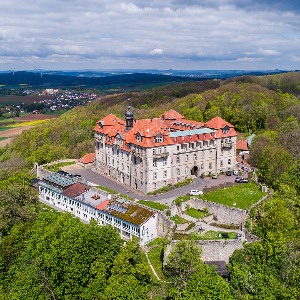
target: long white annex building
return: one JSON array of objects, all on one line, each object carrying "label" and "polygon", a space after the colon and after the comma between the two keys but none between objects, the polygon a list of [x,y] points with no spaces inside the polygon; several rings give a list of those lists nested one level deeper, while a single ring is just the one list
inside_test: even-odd
[{"label": "long white annex building", "polygon": [[176,111],[170,110],[156,118],[150,119],[135,120],[129,104],[125,122],[111,113],[99,121],[94,129],[95,135],[95,150],[96,170],[144,193],[152,192],[167,185],[182,181],[193,176],[200,176],[234,169],[236,158],[236,134],[235,127],[218,116],[205,123],[188,120]]},{"label": "long white annex building", "polygon": [[120,198],[112,199],[109,194],[97,189],[81,183],[77,181],[57,173],[49,173],[40,175],[38,170],[39,184],[39,197],[42,202],[68,212],[84,221],[89,222],[95,219],[99,225],[111,225],[117,229],[123,239],[128,240],[133,236],[137,237],[142,245],[157,237],[161,234],[163,235],[165,230],[158,227],[159,222],[158,219],[162,216],[156,211],[138,204],[132,201]]}]

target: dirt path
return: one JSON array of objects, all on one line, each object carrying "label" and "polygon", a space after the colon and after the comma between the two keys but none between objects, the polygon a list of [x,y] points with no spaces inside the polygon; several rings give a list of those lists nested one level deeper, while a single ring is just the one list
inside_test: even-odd
[{"label": "dirt path", "polygon": [[0,141],[0,147],[3,147],[12,142],[16,136],[20,135],[22,131],[30,129],[34,127],[35,126],[23,126],[15,128],[0,132],[0,138],[3,137],[10,137],[10,138]]}]

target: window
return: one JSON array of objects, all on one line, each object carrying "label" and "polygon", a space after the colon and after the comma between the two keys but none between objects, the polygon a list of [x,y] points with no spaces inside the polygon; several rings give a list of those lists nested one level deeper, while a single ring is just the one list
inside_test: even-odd
[{"label": "window", "polygon": [[142,136],[138,133],[136,136],[136,141],[138,142],[142,142]]},{"label": "window", "polygon": [[230,129],[228,125],[226,125],[223,129],[223,131],[222,129],[223,134],[229,133],[229,129]]},{"label": "window", "polygon": [[177,137],[175,137],[175,142],[177,142]]},{"label": "window", "polygon": [[164,152],[166,153],[167,152],[167,148],[165,146],[164,148]]},{"label": "window", "polygon": [[158,151],[159,154],[163,153],[162,152],[162,148],[159,148]]},{"label": "window", "polygon": [[122,170],[124,170],[124,164],[122,162]]},{"label": "window", "polygon": [[188,155],[185,156],[185,161],[188,162]]},{"label": "window", "polygon": [[137,170],[135,168],[134,172],[134,176],[137,177]]},{"label": "window", "polygon": [[201,170],[204,170],[204,164],[202,162],[201,166]]},{"label": "window", "polygon": [[167,181],[163,181],[163,185],[166,186],[167,185]]},{"label": "window", "polygon": [[228,159],[228,165],[231,165],[231,159]]},{"label": "window", "polygon": [[225,151],[221,150],[221,156],[223,156],[223,152]]},{"label": "window", "polygon": [[164,166],[167,165],[167,158],[163,158],[163,164]]},{"label": "window", "polygon": [[143,172],[140,172],[140,179],[143,179]]},{"label": "window", "polygon": [[192,136],[189,136],[189,139],[192,139]]},{"label": "window", "polygon": [[144,160],[140,159],[141,166],[143,166],[143,161]]},{"label": "window", "polygon": [[203,138],[205,139],[206,138],[206,134],[203,134]]},{"label": "window", "polygon": [[155,155],[156,151],[156,149],[153,149],[153,155]]},{"label": "window", "polygon": [[153,174],[153,180],[156,180],[157,178],[157,173],[155,171]]},{"label": "window", "polygon": [[182,137],[182,141],[184,141],[184,137]]},{"label": "window", "polygon": [[180,175],[180,169],[177,169],[177,175]]},{"label": "window", "polygon": [[112,138],[110,137],[108,137],[108,142],[111,142]]},{"label": "window", "polygon": [[210,134],[211,138],[213,136],[211,132]]},{"label": "window", "polygon": [[157,159],[153,159],[153,167],[157,167]]},{"label": "window", "polygon": [[126,148],[130,148],[130,144],[128,143],[126,143]]},{"label": "window", "polygon": [[186,167],[185,170],[186,175],[189,171],[189,167]]},{"label": "window", "polygon": [[223,160],[220,161],[220,165],[222,168],[223,164]]},{"label": "window", "polygon": [[209,165],[209,169],[212,169],[212,162],[210,162]]},{"label": "window", "polygon": [[181,150],[180,149],[180,146],[177,146],[177,151]]},{"label": "window", "polygon": [[153,189],[156,189],[156,183],[153,183]]},{"label": "window", "polygon": [[199,139],[199,135],[197,135],[197,139]]},{"label": "window", "polygon": [[229,151],[229,155],[231,155],[231,148]]},{"label": "window", "polygon": [[203,150],[201,154],[202,159],[204,159],[204,154],[205,154]]},{"label": "window", "polygon": [[194,154],[194,160],[197,160],[197,156],[198,155]]},{"label": "window", "polygon": [[160,134],[154,137],[155,143],[161,143],[165,140],[164,139],[162,134]]},{"label": "window", "polygon": [[167,171],[163,171],[163,177],[167,177]]},{"label": "window", "polygon": [[214,152],[210,151],[210,157],[212,157],[213,153]]},{"label": "window", "polygon": [[178,155],[176,158],[176,162],[179,163],[180,163],[180,157]]}]

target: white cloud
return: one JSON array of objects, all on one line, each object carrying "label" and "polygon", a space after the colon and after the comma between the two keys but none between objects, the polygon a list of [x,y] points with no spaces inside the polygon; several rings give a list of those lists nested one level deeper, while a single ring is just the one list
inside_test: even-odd
[{"label": "white cloud", "polygon": [[[299,11],[273,10],[266,6],[269,0],[261,0],[262,6],[258,5],[258,0],[241,1],[231,0],[184,0],[147,1],[137,0],[87,0],[83,1],[75,0],[11,0],[0,2],[2,16],[0,20],[0,56],[15,60],[16,68],[31,68],[30,60],[35,56],[35,60],[45,68],[88,68],[83,65],[95,68],[130,68],[134,66],[139,68],[154,67],[159,69],[166,68],[199,68],[223,68],[236,69],[245,62],[252,63],[253,69],[268,68],[284,68],[293,65],[295,69],[299,69],[296,59],[300,45],[300,39],[295,38],[295,34],[300,31]],[[0,69],[10,68],[3,58],[0,62]],[[254,6],[253,10],[249,9],[248,3]],[[279,6],[280,0],[274,0]]]},{"label": "white cloud", "polygon": [[163,54],[164,52],[162,49],[156,48],[150,51],[151,56],[152,55],[156,55],[157,56],[158,55],[159,56]]}]

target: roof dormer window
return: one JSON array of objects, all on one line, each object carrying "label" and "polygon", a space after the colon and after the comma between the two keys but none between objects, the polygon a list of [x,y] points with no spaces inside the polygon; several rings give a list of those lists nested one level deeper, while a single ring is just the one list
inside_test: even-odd
[{"label": "roof dormer window", "polygon": [[229,127],[227,124],[222,130],[223,134],[225,134],[229,133],[230,128]]},{"label": "roof dormer window", "polygon": [[137,133],[136,138],[137,143],[138,142],[142,142],[142,137],[140,133]]},{"label": "roof dormer window", "polygon": [[160,143],[164,142],[164,138],[162,134],[157,134],[154,138],[155,143]]}]

